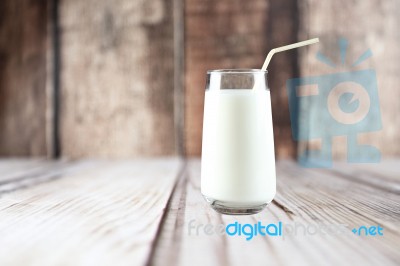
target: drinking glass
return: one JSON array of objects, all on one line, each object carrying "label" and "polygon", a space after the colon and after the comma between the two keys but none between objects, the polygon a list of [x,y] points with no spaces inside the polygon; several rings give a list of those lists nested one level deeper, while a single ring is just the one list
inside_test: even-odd
[{"label": "drinking glass", "polygon": [[201,192],[208,203],[217,211],[224,214],[253,214],[259,212],[271,202],[276,192],[276,181],[273,130],[271,108],[270,91],[267,84],[267,71],[252,69],[224,69],[207,71],[207,81],[205,91],[205,97],[202,148],[201,175]]}]

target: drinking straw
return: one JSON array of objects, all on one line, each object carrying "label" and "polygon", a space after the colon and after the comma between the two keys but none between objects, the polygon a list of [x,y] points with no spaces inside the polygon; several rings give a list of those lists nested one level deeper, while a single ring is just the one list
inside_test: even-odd
[{"label": "drinking straw", "polygon": [[268,54],[262,67],[261,70],[265,71],[267,68],[273,55],[276,53],[292,49],[297,48],[308,45],[312,44],[317,43],[319,42],[319,38],[314,38],[309,40],[308,40],[292,44],[276,48],[272,49]]}]

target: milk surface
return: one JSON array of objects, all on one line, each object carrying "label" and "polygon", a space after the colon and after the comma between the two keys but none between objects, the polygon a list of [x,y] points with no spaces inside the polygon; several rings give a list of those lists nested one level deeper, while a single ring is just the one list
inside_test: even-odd
[{"label": "milk surface", "polygon": [[207,90],[205,94],[201,172],[201,190],[202,194],[213,199],[241,204],[259,204],[270,202],[276,194],[276,181],[273,134],[270,95],[269,90],[263,89],[258,90],[240,89],[227,90]]}]

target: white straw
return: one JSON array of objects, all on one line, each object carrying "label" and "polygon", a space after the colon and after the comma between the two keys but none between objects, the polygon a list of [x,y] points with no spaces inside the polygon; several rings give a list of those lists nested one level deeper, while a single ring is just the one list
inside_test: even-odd
[{"label": "white straw", "polygon": [[317,43],[319,42],[319,38],[315,38],[313,39],[312,39],[296,43],[280,47],[272,49],[268,54],[264,63],[261,69],[261,70],[265,71],[267,68],[273,55],[276,53],[292,49],[308,45],[312,44]]}]

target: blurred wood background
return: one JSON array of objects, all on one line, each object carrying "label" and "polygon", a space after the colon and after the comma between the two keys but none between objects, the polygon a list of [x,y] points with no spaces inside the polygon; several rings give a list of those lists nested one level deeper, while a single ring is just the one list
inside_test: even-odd
[{"label": "blurred wood background", "polygon": [[[400,131],[400,106],[399,102],[400,96],[400,90],[396,89],[400,83],[400,78],[398,74],[400,70],[400,50],[396,48],[400,42],[400,35],[397,30],[400,23],[400,2],[395,0],[387,1],[371,0],[359,2],[345,1],[327,1],[307,0],[300,2],[299,11],[302,15],[299,32],[299,38],[304,39],[315,36],[319,36],[321,40],[319,47],[311,46],[307,49],[300,49],[300,66],[301,76],[328,74],[333,72],[369,69],[375,69],[377,77],[380,106],[383,130],[377,132],[361,133],[358,137],[359,143],[377,146],[384,156],[395,156],[400,154]],[[338,137],[333,140],[333,156],[337,158],[345,158],[347,152],[346,145],[346,138]],[[346,38],[348,43],[345,67],[340,66],[340,56],[337,41],[340,37]],[[330,58],[339,67],[335,70],[323,64],[314,57],[319,50]],[[357,67],[348,67],[368,48],[374,55]]]},{"label": "blurred wood background", "polygon": [[135,1],[127,0],[112,1],[102,0],[69,0],[60,2],[59,8],[61,37],[61,74],[60,147],[62,155],[75,158],[89,156],[112,157],[125,157],[139,155],[166,155],[175,153],[173,102],[174,97],[174,76],[172,0]]},{"label": "blurred wood background", "polygon": [[47,152],[46,111],[48,107],[46,97],[46,55],[47,25],[47,1],[36,1],[16,0],[14,1],[0,1],[0,155],[19,156],[45,156]]},{"label": "blurred wood background", "polygon": [[[228,0],[212,1],[186,0],[185,5],[185,112],[186,151],[189,156],[198,156],[201,152],[201,143],[205,78],[205,74],[208,69],[239,68],[261,68],[266,55],[270,49],[288,43],[297,42],[297,32],[296,1],[270,1],[260,0],[248,1]],[[276,151],[278,157],[289,157],[295,155],[295,145],[292,140],[291,135],[289,112],[285,86],[286,78],[296,76],[297,62],[295,52],[292,51],[275,57],[268,73],[268,79],[271,91]]]},{"label": "blurred wood background", "polygon": [[[377,71],[384,130],[375,135],[362,136],[365,142],[371,141],[387,155],[399,155],[400,151],[398,147],[400,122],[398,115],[400,105],[396,102],[399,92],[395,90],[398,79],[400,53],[396,47],[400,38],[396,28],[399,22],[400,8],[397,0],[381,2],[376,0],[359,2],[333,1],[321,3],[313,0],[302,1],[288,0],[283,1],[261,0],[248,1],[230,0],[160,0],[136,1],[122,0],[114,1],[98,0],[5,0],[0,2],[0,156],[57,156],[73,158],[90,157],[108,157],[113,158],[166,155],[178,155],[199,156],[201,151],[201,138],[205,77],[206,70],[220,68],[260,68],[268,51],[275,47],[311,37],[321,37],[322,45],[275,55],[269,68],[269,83],[271,90],[276,152],[278,158],[294,157],[298,147],[292,139],[285,83],[288,78],[320,74],[324,69],[314,56],[319,49],[330,52],[337,47],[327,47],[330,40],[341,36],[349,38],[350,52],[356,55],[369,47],[375,55],[367,63]],[[345,155],[345,149],[333,151],[339,157]]]}]

